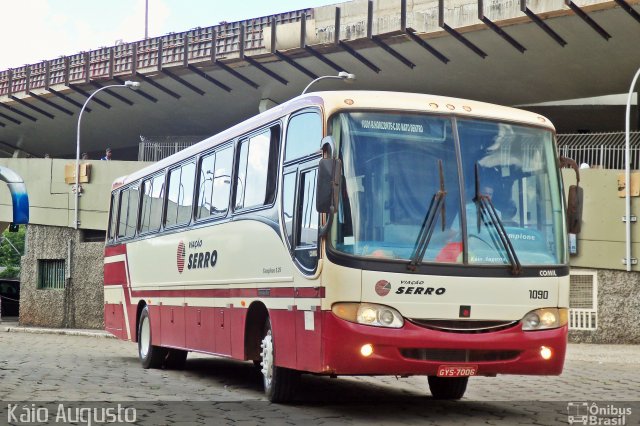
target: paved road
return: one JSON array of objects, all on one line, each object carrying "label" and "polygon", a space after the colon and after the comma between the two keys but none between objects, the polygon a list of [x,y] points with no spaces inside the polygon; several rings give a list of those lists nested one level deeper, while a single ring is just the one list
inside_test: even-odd
[{"label": "paved road", "polygon": [[[631,409],[625,424],[640,424],[640,346],[570,345],[565,371],[561,377],[501,376],[494,378],[471,378],[464,400],[456,402],[444,402],[430,399],[426,378],[331,378],[303,376],[303,389],[294,405],[271,405],[262,395],[260,377],[251,364],[190,354],[185,371],[143,370],[138,364],[135,344],[105,338],[21,333],[0,333],[0,402],[0,424],[25,424],[15,420],[25,406],[49,408],[49,423],[53,423],[61,401],[67,407],[95,407],[90,401],[110,401],[104,407],[135,408],[139,424],[225,424],[241,425],[264,424],[383,424],[435,424],[539,425],[567,424],[568,402],[596,404],[602,411],[597,417],[616,415],[615,409]],[[586,411],[585,405],[573,409]],[[14,419],[8,415],[13,406]],[[49,404],[35,401],[56,401]],[[14,400],[19,406],[9,405]]]}]

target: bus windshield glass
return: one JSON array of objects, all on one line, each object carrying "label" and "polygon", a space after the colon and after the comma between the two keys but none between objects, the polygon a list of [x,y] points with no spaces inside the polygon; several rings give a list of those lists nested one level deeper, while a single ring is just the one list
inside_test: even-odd
[{"label": "bus windshield glass", "polygon": [[[559,176],[556,166],[552,132],[548,130],[492,121],[463,119],[414,113],[366,112],[339,113],[333,117],[331,128],[343,166],[338,208],[331,232],[331,245],[337,251],[348,255],[372,259],[436,263],[461,263],[485,265],[510,265],[513,261],[508,254],[509,244],[522,265],[552,265],[565,263],[564,217]],[[493,205],[488,209],[480,207],[479,195]],[[500,237],[501,228],[509,240]]]}]

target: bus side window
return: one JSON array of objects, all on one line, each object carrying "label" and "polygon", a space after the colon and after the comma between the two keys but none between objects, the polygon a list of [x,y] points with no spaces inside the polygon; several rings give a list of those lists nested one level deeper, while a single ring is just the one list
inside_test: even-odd
[{"label": "bus side window", "polygon": [[322,135],[322,123],[320,115],[316,110],[303,112],[290,118],[287,130],[287,139],[285,153],[285,162],[310,155],[319,152]]},{"label": "bus side window", "polygon": [[125,235],[127,237],[133,237],[135,234],[137,226],[138,211],[139,199],[139,190],[137,186],[129,188],[129,203],[127,217],[127,223]]},{"label": "bus side window", "polygon": [[223,215],[228,211],[229,198],[231,183],[231,170],[233,158],[232,152],[232,147],[227,147],[202,158],[200,163],[199,174],[198,194],[196,216],[197,219],[204,219],[211,216],[218,216]]},{"label": "bus side window", "polygon": [[301,177],[299,186],[300,196],[299,198],[300,202],[298,211],[298,215],[295,256],[298,261],[305,269],[312,270],[315,268],[318,256],[317,248],[319,215],[315,207],[316,203],[315,197],[316,193],[317,169],[311,169],[300,174]]},{"label": "bus side window", "polygon": [[231,175],[233,159],[233,148],[230,146],[219,151],[216,158],[213,185],[213,194],[211,200],[211,204],[212,214],[222,214],[226,213],[228,209],[231,186]]},{"label": "bus side window", "polygon": [[295,198],[296,170],[293,171],[284,175],[283,184],[283,202],[282,200],[283,223],[286,237],[290,247],[293,247],[293,227]]},{"label": "bus side window", "polygon": [[213,193],[213,185],[216,157],[216,153],[212,153],[201,158],[199,170],[199,179],[197,196],[196,215],[196,219],[205,219],[213,214],[211,197]]},{"label": "bus side window", "polygon": [[118,198],[114,192],[111,196],[111,200],[110,215],[111,215],[109,223],[108,239],[111,243],[115,238],[116,231],[118,214],[117,207],[117,202]]},{"label": "bus side window", "polygon": [[139,196],[138,187],[134,186],[120,192],[120,198],[119,220],[118,231],[118,238],[125,238],[132,237],[135,235],[137,220]]},{"label": "bus side window", "polygon": [[140,233],[153,232],[159,230],[161,222],[164,179],[164,175],[159,175],[144,181],[142,185],[143,198],[142,202],[140,228]]},{"label": "bus side window", "polygon": [[169,171],[169,177],[165,225],[169,226],[185,224],[189,222],[191,217],[193,198],[195,171],[195,163],[191,162]]},{"label": "bus side window", "polygon": [[179,224],[189,223],[192,216],[193,197],[195,180],[195,164],[194,162],[183,165],[182,170],[180,188],[180,196],[178,208],[178,216],[177,220]]},{"label": "bus side window", "polygon": [[118,228],[118,238],[123,238],[126,234],[126,228],[127,218],[129,199],[129,189],[120,192],[119,215],[118,214],[119,219]]},{"label": "bus side window", "polygon": [[275,194],[275,184],[277,172],[278,130],[275,126],[240,142],[239,147],[237,176],[236,181],[235,209],[241,209],[265,205],[273,202]]}]

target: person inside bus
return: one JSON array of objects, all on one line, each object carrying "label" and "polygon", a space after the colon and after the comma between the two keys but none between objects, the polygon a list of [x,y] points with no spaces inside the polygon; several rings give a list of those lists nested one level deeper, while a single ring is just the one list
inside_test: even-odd
[{"label": "person inside bus", "polygon": [[101,158],[101,160],[110,161],[112,158],[112,152],[111,148],[106,148],[105,152],[105,156]]},{"label": "person inside bus", "polygon": [[[473,199],[466,203],[466,215],[467,227],[470,231],[476,228],[471,228],[477,226],[477,204],[474,194]],[[494,186],[485,182],[480,189],[480,195],[486,196],[493,204],[494,190]],[[450,229],[457,232],[460,232],[460,217],[457,213],[451,224]],[[483,217],[482,224],[490,225],[489,216],[489,212],[484,212]],[[499,220],[502,220],[502,211],[494,203],[495,210]]]}]

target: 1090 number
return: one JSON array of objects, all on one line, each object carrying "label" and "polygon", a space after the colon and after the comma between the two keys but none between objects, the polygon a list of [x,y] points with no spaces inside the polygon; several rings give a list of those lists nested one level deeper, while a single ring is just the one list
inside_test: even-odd
[{"label": "1090 number", "polygon": [[544,290],[529,290],[529,293],[530,299],[548,299],[549,293],[548,295],[548,291]]}]

